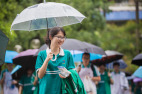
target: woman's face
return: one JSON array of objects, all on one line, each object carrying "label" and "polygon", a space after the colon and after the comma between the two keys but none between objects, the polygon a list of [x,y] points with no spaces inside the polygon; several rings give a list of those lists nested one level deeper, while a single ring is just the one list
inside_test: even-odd
[{"label": "woman's face", "polygon": [[65,37],[63,33],[60,31],[59,30],[58,34],[57,34],[51,39],[51,43],[52,43],[57,47],[61,47],[61,46],[64,42],[65,41]]}]

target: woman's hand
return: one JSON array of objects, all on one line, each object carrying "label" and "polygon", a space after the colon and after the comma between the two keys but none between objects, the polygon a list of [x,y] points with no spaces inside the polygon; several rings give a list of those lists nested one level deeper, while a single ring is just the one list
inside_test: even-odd
[{"label": "woman's hand", "polygon": [[47,59],[50,60],[53,58],[53,53],[51,51],[49,54],[48,52]]},{"label": "woman's hand", "polygon": [[38,77],[36,77],[38,76],[34,77],[34,80],[33,84],[35,87],[38,81]]},{"label": "woman's hand", "polygon": [[60,74],[59,73],[60,78],[67,78],[65,77]]},{"label": "woman's hand", "polygon": [[78,74],[81,70],[81,67],[79,66],[77,69]]},{"label": "woman's hand", "polygon": [[42,79],[46,72],[47,66],[48,66],[48,62],[53,58],[53,53],[51,52],[49,53],[48,53],[46,58],[42,66],[40,67],[42,68],[39,68],[38,72],[38,76],[41,80]]},{"label": "woman's hand", "polygon": [[18,83],[15,79],[14,81],[13,79],[12,84],[18,84]]},{"label": "woman's hand", "polygon": [[109,71],[108,73],[108,77],[111,77],[111,75]]}]

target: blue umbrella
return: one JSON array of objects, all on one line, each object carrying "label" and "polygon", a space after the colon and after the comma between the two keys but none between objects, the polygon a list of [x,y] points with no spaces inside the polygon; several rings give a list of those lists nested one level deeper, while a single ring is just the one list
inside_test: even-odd
[{"label": "blue umbrella", "polygon": [[133,76],[137,77],[142,78],[142,66],[141,66],[134,72]]},{"label": "blue umbrella", "polygon": [[11,75],[15,73],[15,72],[21,68],[23,67],[20,65],[18,65],[12,70]]},{"label": "blue umbrella", "polygon": [[[128,66],[127,65],[122,59],[115,61],[120,64],[120,69],[124,69]],[[106,65],[107,69],[113,69],[113,64],[115,62],[113,62],[111,63],[110,63]]]},{"label": "blue umbrella", "polygon": [[19,54],[15,51],[6,50],[5,61],[5,63],[13,63],[13,60],[12,59]]},{"label": "blue umbrella", "polygon": [[[72,50],[70,51],[73,57],[74,62],[82,62],[82,56],[84,52],[75,50]],[[102,55],[98,54],[90,53],[90,61],[93,60],[97,59],[101,59],[102,57]]]}]

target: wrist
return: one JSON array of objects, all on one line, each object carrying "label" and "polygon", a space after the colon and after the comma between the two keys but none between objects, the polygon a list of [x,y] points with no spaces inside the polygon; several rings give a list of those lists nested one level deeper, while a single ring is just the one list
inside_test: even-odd
[{"label": "wrist", "polygon": [[46,61],[47,62],[51,61],[50,60],[47,56]]}]

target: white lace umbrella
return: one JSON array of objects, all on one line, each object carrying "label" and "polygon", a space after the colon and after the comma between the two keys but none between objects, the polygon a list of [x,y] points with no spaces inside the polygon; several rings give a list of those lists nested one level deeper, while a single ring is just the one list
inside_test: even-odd
[{"label": "white lace umbrella", "polygon": [[11,26],[11,30],[21,30],[28,31],[44,29],[56,27],[61,27],[73,24],[79,23],[83,22],[81,21],[86,17],[78,11],[72,7],[68,5],[61,3],[49,2],[45,2],[44,0],[44,3],[37,4],[29,7],[25,9],[19,14],[17,16],[13,22]]}]

